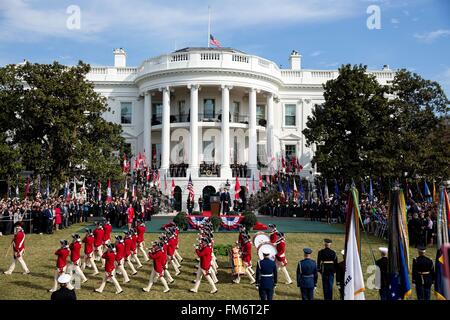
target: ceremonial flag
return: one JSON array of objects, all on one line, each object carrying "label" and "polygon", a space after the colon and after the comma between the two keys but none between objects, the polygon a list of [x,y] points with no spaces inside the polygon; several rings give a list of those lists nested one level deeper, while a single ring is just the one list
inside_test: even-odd
[{"label": "ceremonial flag", "polygon": [[263,186],[263,181],[261,172],[259,172],[259,189],[261,190]]},{"label": "ceremonial flag", "polygon": [[98,182],[98,201],[101,202],[101,183],[99,179]]},{"label": "ceremonial flag", "polygon": [[83,179],[83,184],[81,190],[81,196],[84,201],[86,201],[87,195],[85,184],[85,179]]},{"label": "ceremonial flag", "polygon": [[107,191],[107,195],[106,202],[109,203],[112,201],[112,197],[111,184],[110,179],[108,179]]},{"label": "ceremonial flag", "polygon": [[237,201],[240,197],[239,198],[239,193],[241,189],[239,180],[237,176],[236,175],[235,190],[235,198]]},{"label": "ceremonial flag", "polygon": [[283,156],[282,155],[281,160],[282,169],[285,169],[286,165],[285,164],[285,160]]},{"label": "ceremonial flag", "polygon": [[324,197],[327,202],[329,199],[329,193],[328,189],[327,180],[325,179],[324,193]]},{"label": "ceremonial flag", "polygon": [[408,275],[409,273],[409,243],[407,222],[406,207],[403,191],[397,189],[392,192],[390,199],[390,205],[388,219],[388,233],[389,237],[388,258],[388,273],[390,285],[389,286],[389,300],[405,300],[411,293],[411,289]]},{"label": "ceremonial flag", "polygon": [[249,193],[249,184],[247,176],[246,179],[246,192]]},{"label": "ceremonial flag", "polygon": [[167,175],[165,172],[164,177],[164,194],[167,194],[167,181],[166,177],[167,179]]},{"label": "ceremonial flag", "polygon": [[279,178],[278,183],[278,192],[280,193],[280,197],[283,198],[285,197],[283,189],[282,188],[281,181]]},{"label": "ceremonial flag", "polygon": [[136,185],[137,184],[133,183],[132,188],[132,199],[135,199],[136,197]]},{"label": "ceremonial flag", "polygon": [[421,191],[420,190],[419,184],[417,180],[416,183],[417,192],[420,197],[421,201],[424,201],[424,198]]},{"label": "ceremonial flag", "polygon": [[450,204],[447,192],[443,186],[441,186],[439,196],[438,212],[437,221],[437,250],[435,264],[435,278],[434,287],[436,298],[439,300],[450,300],[450,292],[447,291],[444,272],[444,259],[443,254],[441,250],[442,245],[449,244],[449,232]]},{"label": "ceremonial flag", "polygon": [[143,162],[143,160],[141,152],[139,152],[138,155],[137,161],[138,165],[139,169],[140,167]]},{"label": "ceremonial flag", "polygon": [[353,186],[349,195],[346,216],[346,225],[345,248],[345,265],[344,288],[344,300],[365,300],[365,295],[364,293],[365,289],[360,257],[361,248],[360,247],[360,228],[359,224],[360,220],[360,216],[358,200],[358,190]]},{"label": "ceremonial flag", "polygon": [[221,47],[221,43],[215,38],[214,37],[211,33],[210,35],[210,44],[211,44],[215,46],[220,48]]},{"label": "ceremonial flag", "polygon": [[432,198],[433,202],[438,203],[438,200],[436,192],[436,187],[434,179],[433,181],[433,185]]},{"label": "ceremonial flag", "polygon": [[27,199],[28,197],[30,182],[30,178],[28,175],[27,180],[27,181],[25,189],[25,193],[24,198]]},{"label": "ceremonial flag", "polygon": [[361,195],[365,194],[366,193],[364,181],[361,181]]},{"label": "ceremonial flag", "polygon": [[70,184],[71,183],[67,182],[66,181],[67,187],[66,197],[67,201],[71,201],[71,197]]},{"label": "ceremonial flag", "polygon": [[299,189],[300,197],[300,201],[302,204],[305,198],[305,192],[303,186],[303,182],[302,184],[301,178],[299,182],[300,186],[300,191]]},{"label": "ceremonial flag", "polygon": [[189,192],[189,198],[191,202],[194,202],[195,197],[193,185],[191,177],[191,173],[189,176],[189,180],[188,183],[187,188]]},{"label": "ceremonial flag", "polygon": [[50,185],[48,177],[47,176],[47,180],[46,195],[46,199],[48,199],[50,195]]},{"label": "ceremonial flag", "polygon": [[424,190],[425,200],[429,203],[433,202],[432,201],[432,199],[430,191],[426,180],[425,179],[424,186]]},{"label": "ceremonial flag", "polygon": [[[252,183],[253,193],[255,193],[256,189],[256,183],[255,185],[254,175],[252,175]],[[261,188],[262,182],[262,178],[261,173],[259,173],[260,185],[260,190]]]},{"label": "ceremonial flag", "polygon": [[175,183],[173,177],[172,180],[171,193],[172,197],[174,197],[175,189]]},{"label": "ceremonial flag", "polygon": [[290,183],[289,179],[287,179],[285,184],[286,192],[286,197],[289,198],[291,193],[290,184]]},{"label": "ceremonial flag", "polygon": [[127,200],[128,198],[128,190],[127,179],[125,179],[125,184],[124,195],[124,199]]},{"label": "ceremonial flag", "polygon": [[369,202],[372,203],[373,203],[374,199],[373,189],[372,180],[370,177],[369,188]]},{"label": "ceremonial flag", "polygon": [[76,183],[76,179],[74,176],[73,185],[74,183],[73,194],[73,198],[76,199],[77,199],[77,194]]},{"label": "ceremonial flag", "polygon": [[335,180],[334,193],[335,199],[339,200],[340,197],[339,188],[336,178]]},{"label": "ceremonial flag", "polygon": [[150,171],[148,165],[146,168],[146,181],[149,182],[150,178]]}]

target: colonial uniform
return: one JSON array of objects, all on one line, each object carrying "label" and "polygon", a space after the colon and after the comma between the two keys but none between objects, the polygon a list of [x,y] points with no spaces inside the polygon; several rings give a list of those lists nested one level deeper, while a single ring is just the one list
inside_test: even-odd
[{"label": "colonial uniform", "polygon": [[[60,241],[61,247],[54,253],[57,257],[56,268],[54,278],[54,284],[53,288],[48,291],[53,292],[58,289],[58,279],[62,274],[66,273],[67,267],[67,259],[70,253],[69,246],[67,240],[62,240]],[[68,288],[73,290],[73,286],[69,283],[68,282]]]},{"label": "colonial uniform", "polygon": [[82,270],[84,270],[86,266],[91,267],[95,270],[94,271],[93,275],[97,275],[99,272],[95,263],[94,258],[94,245],[95,239],[93,234],[91,230],[90,229],[86,229],[86,235],[82,241],[84,244],[84,260],[82,266]]},{"label": "colonial uniform", "polygon": [[[297,285],[300,289],[300,293],[302,297],[302,300],[314,300],[314,290],[317,285],[318,274],[316,262],[309,258],[305,258],[298,263],[297,270]],[[311,254],[312,250],[308,248],[305,248],[304,251],[305,254]]]},{"label": "colonial uniform", "polygon": [[434,268],[433,261],[427,257],[423,255],[425,251],[425,247],[418,247],[419,252],[422,254],[413,260],[412,269],[412,281],[416,288],[417,298],[419,300],[430,300],[431,287],[433,283],[434,275]]},{"label": "colonial uniform", "polygon": [[19,262],[21,266],[24,271],[24,275],[25,274],[31,273],[30,272],[23,258],[24,253],[25,249],[25,233],[22,228],[21,226],[17,226],[15,230],[15,232],[14,237],[12,241],[13,251],[13,260],[8,270],[3,273],[6,274],[11,275],[15,268],[16,260],[19,261]]},{"label": "colonial uniform", "polygon": [[97,227],[96,228],[93,232],[94,238],[95,239],[94,244],[95,260],[100,261],[102,256],[103,239],[104,235],[104,230],[101,224],[97,223]]},{"label": "colonial uniform", "polygon": [[[251,242],[248,236],[247,235],[243,235],[241,239],[242,243],[241,245],[242,259],[245,268],[245,272],[249,278],[251,284],[255,284],[255,280],[253,276],[254,273],[252,269],[251,260],[251,253],[252,247]],[[240,275],[238,275],[238,277],[234,280],[235,284],[240,282]]]},{"label": "colonial uniform", "polygon": [[286,284],[291,284],[292,282],[291,278],[288,272],[286,267],[287,265],[287,261],[285,255],[285,250],[286,244],[284,236],[284,234],[280,232],[279,231],[276,235],[277,240],[275,242],[277,250],[276,259],[276,263],[278,267],[278,269],[282,271],[286,279]]},{"label": "colonial uniform", "polygon": [[212,291],[211,289],[210,293],[214,294],[218,291],[212,278],[211,277],[210,272],[212,256],[212,249],[209,243],[209,239],[203,238],[201,243],[198,249],[196,249],[196,253],[200,260],[200,265],[197,271],[195,283],[194,287],[189,291],[197,293],[203,275],[211,286]]},{"label": "colonial uniform", "polygon": [[113,246],[114,245],[109,245],[107,251],[102,255],[102,259],[106,260],[105,261],[105,274],[103,278],[102,282],[99,288],[95,289],[95,292],[102,293],[106,285],[107,281],[111,281],[114,285],[116,289],[116,294],[120,294],[123,291],[118,281],[115,276],[115,263],[116,259],[115,250]]},{"label": "colonial uniform", "polygon": [[269,258],[270,252],[263,252],[264,256],[264,259],[259,261],[256,268],[256,283],[259,293],[261,300],[272,300],[274,289],[277,284],[277,270],[276,263]]},{"label": "colonial uniform", "polygon": [[173,233],[168,233],[169,239],[168,238],[167,251],[167,255],[169,260],[175,271],[175,276],[180,275],[179,264],[177,260],[174,256],[174,255],[176,248],[177,242]]},{"label": "colonial uniform", "polygon": [[129,283],[130,279],[124,267],[125,253],[125,248],[124,241],[122,237],[123,236],[116,236],[115,251],[115,255],[116,267],[120,275],[121,274],[122,275],[124,279],[124,283]]},{"label": "colonial uniform", "polygon": [[132,238],[131,247],[131,253],[132,257],[137,264],[138,266],[138,268],[142,268],[143,266],[140,261],[137,254],[137,234],[135,229],[132,229],[131,232],[131,240]]},{"label": "colonial uniform", "polygon": [[133,275],[137,274],[137,271],[131,261],[132,247],[132,242],[133,242],[130,231],[126,231],[128,232],[125,232],[124,245],[124,258],[127,264],[130,268],[132,272],[132,276]]},{"label": "colonial uniform", "polygon": [[[337,258],[336,252],[330,248],[326,247],[318,252],[317,265],[322,276],[322,281],[324,297],[325,300],[332,300],[333,296],[333,292],[334,276],[336,272],[336,268],[338,263]],[[324,241],[326,244],[330,244],[333,242],[329,239],[325,239]]]},{"label": "colonial uniform", "polygon": [[85,276],[83,272],[80,267],[80,260],[81,254],[80,256],[81,248],[81,240],[78,234],[75,234],[71,237],[73,237],[73,242],[70,244],[69,249],[70,247],[70,252],[71,264],[69,270],[69,275],[73,272],[82,279],[82,284],[88,280]]},{"label": "colonial uniform", "polygon": [[149,261],[150,260],[146,253],[144,248],[145,246],[144,239],[144,235],[146,231],[146,229],[145,222],[141,221],[136,228],[137,236],[137,244],[138,250],[140,250],[143,255],[145,259],[145,261]]},{"label": "colonial uniform", "polygon": [[170,289],[166,280],[164,277],[166,254],[163,249],[162,243],[158,243],[153,246],[151,250],[148,254],[149,258],[153,260],[153,268],[150,277],[149,282],[147,287],[143,288],[143,291],[148,292],[150,291],[154,283],[160,280],[164,287],[164,292],[169,292]]},{"label": "colonial uniform", "polygon": [[111,243],[110,238],[110,237],[112,230],[112,226],[110,222],[108,221],[107,220],[103,226],[104,233],[103,236],[103,241],[104,247],[105,247]]}]

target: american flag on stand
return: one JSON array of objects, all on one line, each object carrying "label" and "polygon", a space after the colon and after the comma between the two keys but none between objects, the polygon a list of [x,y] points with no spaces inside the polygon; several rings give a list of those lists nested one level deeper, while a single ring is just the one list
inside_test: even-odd
[{"label": "american flag on stand", "polygon": [[187,189],[189,193],[189,198],[191,202],[194,202],[195,197],[191,175],[189,175],[189,179],[187,187]]},{"label": "american flag on stand", "polygon": [[210,35],[210,44],[211,44],[215,46],[220,48],[221,47],[221,43],[215,38],[214,37],[211,33]]}]

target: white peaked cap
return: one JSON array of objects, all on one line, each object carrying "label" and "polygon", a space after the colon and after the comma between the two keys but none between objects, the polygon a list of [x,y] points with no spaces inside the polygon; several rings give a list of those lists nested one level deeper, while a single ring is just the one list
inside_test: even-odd
[{"label": "white peaked cap", "polygon": [[71,278],[72,277],[68,274],[65,273],[63,274],[62,275],[58,277],[57,281],[59,282],[57,283],[65,284],[70,282]]},{"label": "white peaked cap", "polygon": [[388,253],[388,248],[384,247],[379,247],[379,251],[386,254]]}]

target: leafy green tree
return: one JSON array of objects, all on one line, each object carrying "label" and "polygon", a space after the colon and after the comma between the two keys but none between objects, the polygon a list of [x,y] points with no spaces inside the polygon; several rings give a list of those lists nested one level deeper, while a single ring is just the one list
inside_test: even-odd
[{"label": "leafy green tree", "polygon": [[[118,156],[124,149],[124,140],[121,136],[121,126],[106,121],[101,116],[108,108],[104,97],[94,91],[94,86],[84,78],[90,70],[90,66],[80,61],[77,66],[67,67],[56,62],[52,64],[32,64],[10,65],[0,68],[0,106],[1,112],[0,122],[4,139],[0,136],[0,158],[5,157],[19,163],[23,169],[32,171],[36,174],[49,176],[53,183],[61,183],[74,176],[105,180],[119,178],[121,173],[121,161]],[[2,175],[9,176],[16,174],[14,168],[3,167]]]}]

